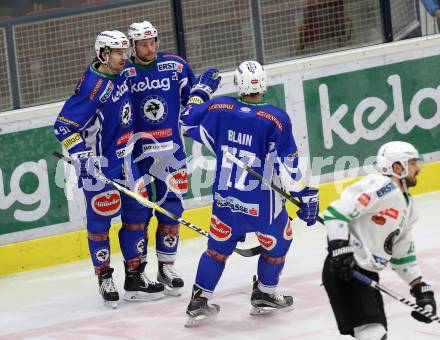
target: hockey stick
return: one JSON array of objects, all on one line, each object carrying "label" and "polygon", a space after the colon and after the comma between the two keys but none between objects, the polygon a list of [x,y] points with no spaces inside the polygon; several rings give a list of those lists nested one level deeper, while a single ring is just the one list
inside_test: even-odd
[{"label": "hockey stick", "polygon": [[[208,237],[209,233],[203,229],[179,217],[173,213],[163,208],[159,205],[145,198],[112,180],[109,179],[97,169],[95,168],[94,177],[99,180],[107,184],[112,186],[121,192],[131,197],[143,205],[147,207],[151,208],[168,217],[193,230],[204,236]],[[234,251],[238,254],[245,257],[251,257],[261,253],[260,245],[249,249],[243,249],[235,248]],[[73,160],[56,151],[51,154],[56,157],[64,161],[69,164],[73,164]]]},{"label": "hockey stick", "polygon": [[358,271],[354,270],[353,273],[353,277],[354,277],[363,283],[377,290],[386,294],[394,299],[399,301],[404,304],[410,307],[414,310],[418,312],[431,320],[440,323],[440,317],[433,314],[429,312],[420,306],[403,297],[381,285],[377,282],[371,279]]},{"label": "hockey stick", "polygon": [[[226,150],[225,155],[225,156],[237,165],[252,175],[257,178],[264,184],[269,187],[270,187],[288,200],[295,205],[300,208],[301,208],[301,206],[300,202],[291,197],[290,194],[274,184],[265,178],[250,167],[248,166],[242,161],[227,151]],[[317,221],[324,225],[324,222],[321,216],[317,216]]]}]

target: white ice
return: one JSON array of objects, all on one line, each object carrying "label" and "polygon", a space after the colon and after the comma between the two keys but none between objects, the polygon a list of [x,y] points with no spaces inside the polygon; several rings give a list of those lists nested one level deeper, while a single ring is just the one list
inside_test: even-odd
[{"label": "white ice", "polygon": [[[299,221],[294,228],[294,242],[288,254],[285,267],[280,282],[279,291],[293,295],[296,310],[271,316],[253,317],[249,316],[252,276],[256,272],[257,258],[245,258],[235,254],[231,256],[212,301],[222,306],[217,321],[190,330],[183,326],[186,320],[185,312],[194,280],[199,257],[206,247],[206,238],[201,238],[181,242],[176,268],[182,273],[186,284],[181,297],[175,298],[168,297],[158,301],[130,303],[121,300],[117,310],[111,310],[103,306],[91,264],[88,260],[0,278],[0,339],[219,339],[311,339],[322,340],[352,338],[340,336],[320,279],[322,265],[325,254],[325,233],[322,226],[306,227]],[[433,285],[438,303],[440,300],[440,222],[440,192],[416,197],[420,212],[420,218],[414,231],[418,260],[424,273],[424,279]],[[409,306],[384,296],[389,326],[389,339],[440,339],[440,323],[422,324],[411,318]],[[388,269],[381,277],[381,283],[410,299],[408,286]],[[121,294],[123,290],[123,267],[120,253],[112,256],[112,263],[115,268],[115,281]],[[150,278],[155,278],[157,265],[154,250],[149,247],[149,262],[146,272]],[[239,247],[255,246],[255,239]]]}]

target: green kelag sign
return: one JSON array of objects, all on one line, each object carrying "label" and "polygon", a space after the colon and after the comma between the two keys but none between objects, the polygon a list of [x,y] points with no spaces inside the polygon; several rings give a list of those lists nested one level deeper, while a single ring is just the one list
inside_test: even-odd
[{"label": "green kelag sign", "polygon": [[[208,196],[212,194],[212,185],[214,181],[215,169],[206,170],[209,160],[214,161],[214,158],[210,153],[207,148],[189,138],[185,137],[184,139],[187,156],[193,155],[195,161],[200,161],[198,166],[189,174],[189,182],[190,184],[188,194],[186,195],[186,199],[196,199]],[[265,102],[276,106],[286,111],[284,85],[279,83],[279,85],[269,86],[265,98]],[[230,93],[225,95],[235,97],[236,93]],[[203,159],[199,158],[203,155]]]},{"label": "green kelag sign", "polygon": [[[440,150],[440,79],[436,70],[440,70],[440,57],[435,56],[416,60],[404,62],[305,81],[303,84],[310,151],[310,156],[334,157],[331,164],[324,166],[321,173],[330,173],[334,171],[337,160],[344,156],[355,156],[359,161],[362,166],[366,158],[375,155],[380,145],[391,140],[403,140],[414,144],[422,154]],[[317,174],[317,166],[313,174]]]},{"label": "green kelag sign", "polygon": [[63,190],[56,186],[54,179],[57,159],[50,155],[53,150],[61,150],[60,145],[54,137],[52,126],[0,135],[0,234],[4,234],[33,228],[61,223],[69,221],[67,201]]}]

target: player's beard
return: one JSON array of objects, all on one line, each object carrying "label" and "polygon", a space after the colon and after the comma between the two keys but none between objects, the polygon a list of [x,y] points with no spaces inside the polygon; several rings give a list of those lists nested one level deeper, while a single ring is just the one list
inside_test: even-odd
[{"label": "player's beard", "polygon": [[148,63],[152,62],[155,58],[155,52],[152,57],[149,59],[148,60],[146,56],[141,56],[137,55],[137,58],[142,62],[147,64]]},{"label": "player's beard", "polygon": [[416,186],[417,182],[417,179],[415,175],[411,177],[410,176],[406,176],[405,179],[406,185],[408,188]]}]

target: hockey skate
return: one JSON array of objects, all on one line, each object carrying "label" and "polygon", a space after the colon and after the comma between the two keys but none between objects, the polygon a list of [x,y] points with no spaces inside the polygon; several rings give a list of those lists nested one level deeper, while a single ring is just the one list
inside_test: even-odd
[{"label": "hockey skate", "polygon": [[180,289],[184,286],[184,282],[181,277],[176,271],[173,264],[163,263],[165,262],[158,262],[158,269],[157,280],[164,285],[165,289],[164,291],[165,295],[174,296],[181,296]]},{"label": "hockey skate", "polygon": [[258,288],[258,281],[255,275],[254,278],[253,291],[251,297],[251,302],[252,308],[249,314],[254,316],[259,315],[264,315],[273,314],[279,312],[285,312],[293,310],[293,300],[292,296],[284,295],[276,293],[269,294],[262,291]]},{"label": "hockey skate", "polygon": [[193,288],[191,300],[187,308],[186,314],[188,315],[187,324],[186,322],[185,327],[195,327],[199,325],[215,319],[220,310],[219,306],[215,304],[209,304],[207,297],[201,297],[202,290],[194,284]]},{"label": "hockey skate", "polygon": [[112,309],[117,309],[117,302],[119,299],[119,295],[114,283],[112,276],[114,270],[113,268],[109,268],[102,271],[98,276],[99,287],[99,291],[103,298],[104,305]]},{"label": "hockey skate", "polygon": [[138,268],[134,271],[129,271],[126,263],[124,261],[125,272],[126,276],[124,285],[125,293],[123,299],[129,301],[147,301],[161,299],[164,295],[164,288],[163,284],[155,281],[150,281],[144,272],[146,262],[140,264]]}]

